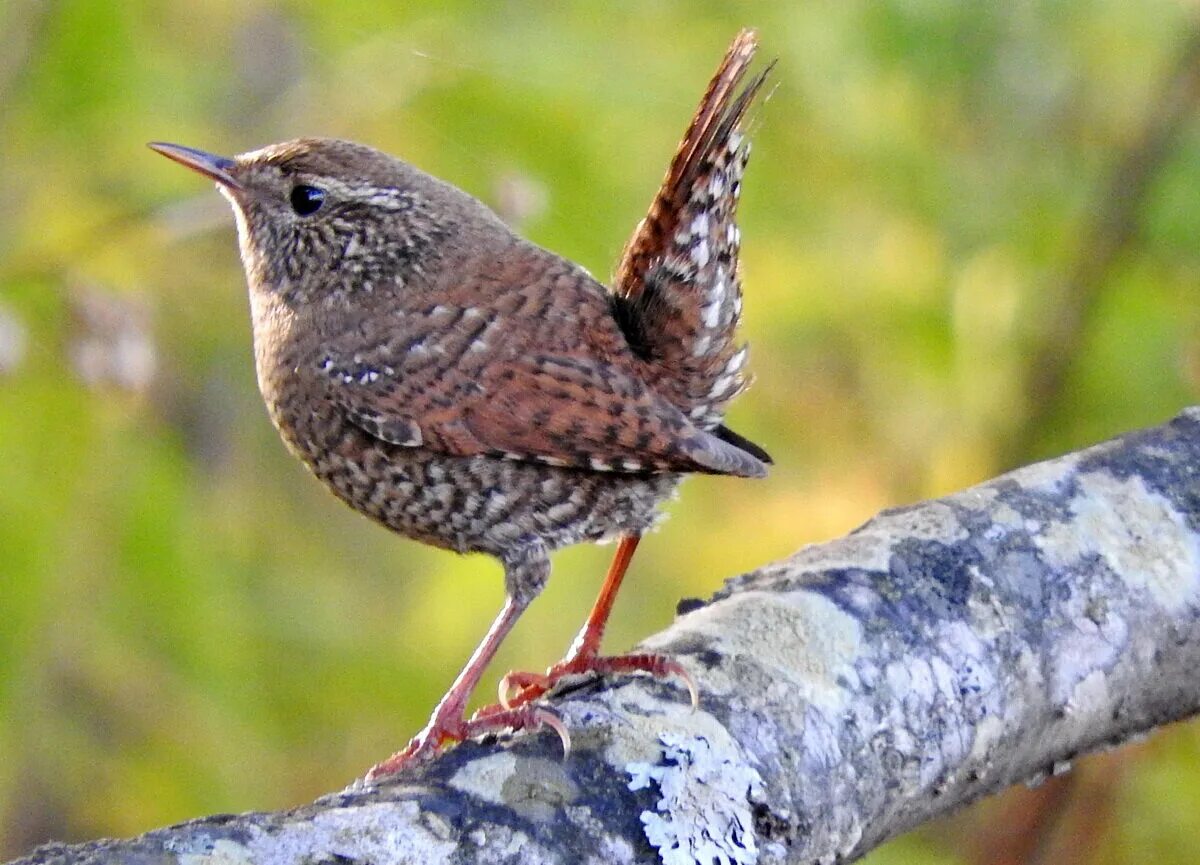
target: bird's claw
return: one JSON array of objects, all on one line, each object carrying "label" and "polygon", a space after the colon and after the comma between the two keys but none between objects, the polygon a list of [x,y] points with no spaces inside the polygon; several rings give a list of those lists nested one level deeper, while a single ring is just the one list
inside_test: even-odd
[{"label": "bird's claw", "polygon": [[531,704],[511,708],[493,705],[485,707],[476,712],[466,723],[470,737],[503,730],[514,732],[522,730],[535,731],[545,728],[551,729],[559,738],[562,745],[564,759],[570,755],[572,744],[570,733],[561,718],[548,707]]},{"label": "bird's claw", "polygon": [[366,782],[376,781],[432,758],[453,744],[490,734],[540,730],[547,727],[558,736],[563,748],[563,758],[569,756],[571,749],[571,737],[564,722],[551,710],[543,706],[526,704],[512,708],[492,706],[482,708],[469,719],[440,719],[436,717],[402,749],[370,769],[365,777]]},{"label": "bird's claw", "polygon": [[592,654],[580,654],[566,659],[551,667],[543,674],[521,671],[510,671],[500,681],[498,694],[501,708],[509,710],[520,708],[543,696],[568,679],[588,675],[623,675],[641,672],[659,679],[679,678],[688,690],[692,709],[699,708],[699,695],[693,678],[680,663],[665,655],[653,653],[637,653],[617,656],[603,656]]}]

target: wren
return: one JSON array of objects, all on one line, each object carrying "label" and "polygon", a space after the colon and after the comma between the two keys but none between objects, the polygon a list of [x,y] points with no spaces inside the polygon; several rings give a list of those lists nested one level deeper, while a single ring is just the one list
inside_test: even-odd
[{"label": "wren", "polygon": [[[489,553],[503,564],[507,601],[422,732],[367,776],[380,778],[457,741],[489,731],[553,727],[569,747],[566,727],[538,698],[566,676],[642,672],[691,680],[677,661],[655,654],[601,656],[599,644],[615,596],[640,536],[659,519],[658,507],[689,472],[761,478],[770,459],[762,449],[722,425],[724,410],[746,386],[746,348],[736,341],[742,305],[736,209],[749,146],[740,127],[770,68],[740,87],[756,48],[755,34],[744,30],[731,45],[696,112],[654,202],[627,245],[610,290],[580,267],[515,235],[494,213],[473,197],[391,156],[349,141],[314,138],[294,140],[228,158],[173,144],[151,143],[152,149],[214,180],[233,206],[251,303],[257,379],[271,419],[291,452],[350,507],[404,536],[458,553]],[[465,718],[465,704],[499,645],[548,580],[551,550],[580,542],[620,541],[600,596],[565,659],[544,674],[510,673],[501,684],[501,703]]]}]

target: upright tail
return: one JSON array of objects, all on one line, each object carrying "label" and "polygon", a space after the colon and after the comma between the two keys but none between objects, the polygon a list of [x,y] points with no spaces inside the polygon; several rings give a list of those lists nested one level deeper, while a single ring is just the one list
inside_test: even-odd
[{"label": "upright tail", "polygon": [[646,381],[705,430],[718,428],[728,404],[749,384],[744,369],[748,349],[735,341],[742,305],[738,260],[740,237],[735,217],[741,181],[751,148],[742,131],[742,120],[769,73],[770,65],[738,90],[756,50],[757,36],[753,30],[740,31],[710,82],[649,211],[626,246],[613,283],[613,311],[635,352],[644,360]]}]

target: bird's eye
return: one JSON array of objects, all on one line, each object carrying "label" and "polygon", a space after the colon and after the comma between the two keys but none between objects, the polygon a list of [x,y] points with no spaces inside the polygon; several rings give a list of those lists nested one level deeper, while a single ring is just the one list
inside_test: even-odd
[{"label": "bird's eye", "polygon": [[290,194],[290,202],[295,213],[301,216],[308,216],[319,210],[324,202],[326,194],[322,189],[313,186],[300,184],[294,187]]}]

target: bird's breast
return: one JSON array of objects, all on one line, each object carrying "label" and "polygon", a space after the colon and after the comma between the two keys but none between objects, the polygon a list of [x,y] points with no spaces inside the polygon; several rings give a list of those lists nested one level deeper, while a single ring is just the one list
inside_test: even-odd
[{"label": "bird's breast", "polygon": [[323,443],[314,441],[315,425],[319,425],[323,407],[332,410],[313,375],[313,355],[321,350],[320,334],[300,320],[296,313],[275,298],[252,291],[251,301],[257,381],[269,415],[289,449],[307,463],[311,461],[311,452]]}]

